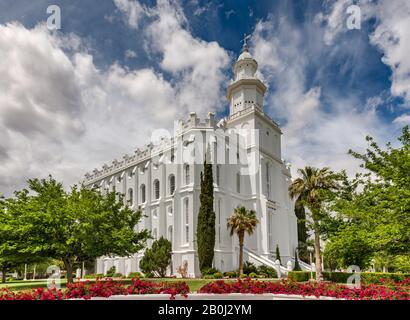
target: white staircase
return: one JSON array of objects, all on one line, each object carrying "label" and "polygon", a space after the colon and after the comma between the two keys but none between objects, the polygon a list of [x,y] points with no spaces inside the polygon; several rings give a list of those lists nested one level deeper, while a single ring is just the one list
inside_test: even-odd
[{"label": "white staircase", "polygon": [[[257,266],[261,265],[265,265],[274,268],[278,271],[278,267],[279,267],[279,271],[280,277],[287,277],[289,271],[286,267],[281,265],[277,265],[274,261],[266,257],[257,254],[251,250],[245,247],[244,248],[244,260],[253,263]],[[304,271],[314,271],[314,267],[313,270],[312,270],[312,266],[298,259],[300,267]],[[295,257],[291,257],[292,263],[293,261],[293,267],[295,262]]]}]

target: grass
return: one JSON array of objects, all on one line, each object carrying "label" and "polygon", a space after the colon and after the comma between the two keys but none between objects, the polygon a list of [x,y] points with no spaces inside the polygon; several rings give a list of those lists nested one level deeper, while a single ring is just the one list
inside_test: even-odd
[{"label": "grass", "polygon": [[[0,288],[7,288],[13,291],[19,291],[31,289],[36,288],[47,288],[47,279],[40,279],[38,280],[29,280],[25,281],[21,280],[13,281],[12,282],[0,283]],[[170,282],[175,282],[182,281],[186,282],[190,289],[191,293],[198,291],[201,287],[210,282],[215,280],[211,279],[185,279],[163,278],[158,278],[148,279],[144,278],[140,280],[144,280],[156,282],[161,282],[165,281]],[[66,279],[61,279],[61,288],[66,288]],[[121,281],[125,284],[131,284],[131,279],[122,279]],[[90,281],[95,281],[92,279],[87,279]]]}]

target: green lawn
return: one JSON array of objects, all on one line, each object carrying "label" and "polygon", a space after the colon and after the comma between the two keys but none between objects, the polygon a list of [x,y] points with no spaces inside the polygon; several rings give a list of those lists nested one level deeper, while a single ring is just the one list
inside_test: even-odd
[{"label": "green lawn", "polygon": [[[47,279],[40,279],[38,280],[32,280],[22,281],[22,280],[4,283],[0,283],[0,288],[7,288],[14,291],[17,291],[30,289],[43,287],[43,288],[47,287]],[[215,281],[211,279],[179,279],[163,278],[159,279],[155,278],[153,279],[141,279],[144,280],[157,282],[166,281],[172,282],[185,281],[190,288],[190,292],[195,292],[204,285],[209,282]],[[66,279],[61,279],[61,286],[63,289],[66,285]],[[131,279],[120,280],[127,284],[131,284]],[[93,281],[92,279],[89,281]]]}]

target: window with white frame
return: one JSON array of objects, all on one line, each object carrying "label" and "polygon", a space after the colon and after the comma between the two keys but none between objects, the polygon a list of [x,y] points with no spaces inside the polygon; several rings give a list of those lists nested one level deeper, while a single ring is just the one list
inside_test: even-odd
[{"label": "window with white frame", "polygon": [[221,168],[219,164],[216,166],[216,182],[219,187],[220,185],[220,174]]},{"label": "window with white frame", "polygon": [[188,243],[189,243],[189,200],[190,199],[186,198],[184,200],[184,218],[185,236],[185,242]]},{"label": "window with white frame", "polygon": [[174,206],[170,205],[167,207],[167,211],[170,216],[174,215],[173,214],[173,207]]},{"label": "window with white frame", "polygon": [[185,183],[187,186],[190,182],[190,166],[187,164],[186,163],[184,167],[185,175]]},{"label": "window with white frame", "polygon": [[175,177],[173,174],[169,176],[169,194],[172,195],[174,194],[175,190]]},{"label": "window with white frame", "polygon": [[241,192],[241,185],[240,174],[239,171],[236,175],[236,192],[239,193]]},{"label": "window with white frame", "polygon": [[168,228],[168,239],[172,244],[173,236],[173,228],[174,227],[170,226]]},{"label": "window with white frame", "polygon": [[141,203],[145,203],[146,201],[146,189],[145,184],[143,184],[140,186],[141,202]]},{"label": "window with white frame", "polygon": [[157,199],[159,199],[160,195],[160,183],[158,179],[156,179],[155,181],[154,179],[153,188],[154,198]]},{"label": "window with white frame", "polygon": [[133,190],[132,188],[129,188],[128,193],[128,202],[130,206],[133,206],[134,200],[133,201],[134,197]]},{"label": "window with white frame", "polygon": [[268,199],[270,199],[271,193],[271,181],[270,174],[271,176],[270,170],[270,166],[268,162],[266,164],[266,194]]},{"label": "window with white frame", "polygon": [[220,244],[221,242],[221,212],[222,212],[221,207],[221,199],[218,199],[217,205],[218,203],[218,209],[217,207],[218,211],[218,240]]}]

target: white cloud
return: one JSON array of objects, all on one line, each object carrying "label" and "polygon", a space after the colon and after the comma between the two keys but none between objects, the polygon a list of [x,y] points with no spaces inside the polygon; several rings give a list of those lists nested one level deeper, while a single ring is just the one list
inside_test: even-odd
[{"label": "white cloud", "polygon": [[401,125],[410,125],[410,114],[404,114],[400,116],[396,118],[395,118],[393,122],[396,124]]},{"label": "white cloud", "polygon": [[134,51],[130,49],[127,49],[125,52],[125,58],[128,59],[133,59],[137,57],[137,53]]},{"label": "white cloud", "polygon": [[132,27],[134,28],[138,28],[139,26],[140,21],[144,16],[146,14],[146,10],[138,1],[134,0],[114,0],[114,4],[124,13],[127,19],[127,23]]},{"label": "white cloud", "polygon": [[410,2],[406,0],[396,0],[394,1],[381,1],[377,6],[375,12],[379,22],[374,32],[370,37],[370,42],[382,50],[384,54],[382,61],[392,69],[393,74],[391,79],[392,83],[391,90],[392,95],[397,96],[403,96],[406,100],[409,107],[410,105],[410,32]]},{"label": "white cloud", "polygon": [[[43,25],[30,29],[18,24],[0,25],[0,129],[0,193],[9,195],[12,191],[24,186],[27,178],[44,176],[50,173],[68,185],[82,180],[84,173],[135,149],[150,140],[152,131],[159,128],[173,130],[173,120],[186,117],[188,111],[197,111],[202,114],[221,107],[223,99],[221,88],[225,78],[223,70],[229,63],[228,54],[215,42],[209,43],[193,37],[186,26],[186,19],[180,7],[171,5],[166,1],[159,1],[157,6],[150,9],[151,22],[146,26],[140,26],[145,39],[162,38],[153,42],[151,48],[162,56],[161,67],[173,77],[167,81],[161,73],[150,68],[131,70],[114,63],[108,70],[100,70],[95,64],[86,43],[76,36],[50,32]],[[135,1],[116,1],[132,28],[139,26],[137,9],[140,5]]]},{"label": "white cloud", "polygon": [[224,101],[224,94],[221,90],[222,86],[227,80],[224,72],[230,61],[228,53],[215,42],[206,42],[200,39],[193,37],[187,28],[187,21],[181,7],[175,2],[171,2],[167,0],[159,0],[156,7],[150,9],[150,13],[154,20],[146,29],[147,45],[148,50],[156,52],[161,55],[161,60],[160,65],[164,71],[170,72],[174,78],[179,80],[175,87],[178,92],[179,105],[188,111],[195,111],[202,115],[209,111],[220,109],[223,105]]},{"label": "white cloud", "polygon": [[[282,129],[284,133],[282,142],[283,156],[292,163],[292,173],[296,175],[296,169],[306,165],[323,166],[329,166],[336,170],[346,169],[352,174],[358,167],[357,161],[346,153],[349,149],[362,150],[366,144],[364,137],[369,134],[379,138],[383,137],[382,143],[386,137],[385,132],[385,126],[378,117],[374,108],[360,108],[360,103],[351,97],[340,97],[324,92],[322,87],[309,85],[307,78],[307,70],[312,60],[317,59],[316,52],[320,47],[310,51],[306,49],[306,43],[310,34],[322,34],[321,30],[308,30],[303,26],[299,28],[291,24],[285,19],[276,20],[271,18],[256,25],[253,35],[251,51],[258,62],[262,76],[269,86],[269,92],[265,102],[265,109],[274,118],[279,119],[283,122]],[[321,78],[317,83],[324,83],[327,79]],[[324,105],[324,93],[327,97]],[[327,45],[322,42],[322,47]],[[324,76],[319,73],[319,77]]]}]

